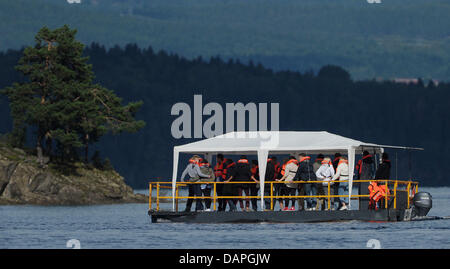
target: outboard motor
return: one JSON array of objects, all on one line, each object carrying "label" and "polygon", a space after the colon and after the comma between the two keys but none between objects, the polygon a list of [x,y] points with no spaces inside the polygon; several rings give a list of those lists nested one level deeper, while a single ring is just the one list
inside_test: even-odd
[{"label": "outboard motor", "polygon": [[426,216],[432,207],[432,197],[430,193],[426,192],[419,192],[417,193],[416,193],[413,199],[413,204],[414,206],[412,210],[412,217],[422,217]]}]

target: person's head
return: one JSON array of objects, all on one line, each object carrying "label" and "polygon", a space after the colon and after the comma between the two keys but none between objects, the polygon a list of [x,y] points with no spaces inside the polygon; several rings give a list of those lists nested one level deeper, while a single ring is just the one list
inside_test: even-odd
[{"label": "person's head", "polygon": [[297,156],[300,158],[306,157],[306,154],[305,153],[301,153]]},{"label": "person's head", "polygon": [[194,155],[193,154],[192,159],[197,162],[201,160],[201,157],[198,155]]},{"label": "person's head", "polygon": [[364,152],[363,150],[363,156],[365,156],[369,155],[369,153],[366,149]]},{"label": "person's head", "polygon": [[340,158],[341,156],[341,154],[339,153],[335,153],[334,157],[336,158]]},{"label": "person's head", "polygon": [[388,154],[384,152],[382,155],[382,160],[389,160],[389,158]]},{"label": "person's head", "polygon": [[241,154],[240,159],[247,159],[246,155],[242,155]]},{"label": "person's head", "polygon": [[318,154],[316,160],[318,160],[322,161],[324,159],[324,155],[322,154]]},{"label": "person's head", "polygon": [[217,160],[219,161],[223,161],[224,157],[224,155],[222,154],[217,154]]},{"label": "person's head", "polygon": [[252,166],[255,166],[253,167],[258,166],[258,162],[259,161],[255,160],[250,161],[252,162]]},{"label": "person's head", "polygon": [[289,156],[289,160],[296,159],[294,156]]},{"label": "person's head", "polygon": [[330,165],[329,164],[331,163],[331,159],[329,157],[325,157],[322,162],[322,164]]},{"label": "person's head", "polygon": [[340,159],[343,160],[348,160],[346,156],[341,156]]},{"label": "person's head", "polygon": [[201,165],[204,166],[208,166],[209,164],[209,162],[205,159],[201,159],[200,162]]},{"label": "person's head", "polygon": [[273,162],[276,162],[277,161],[277,157],[276,156],[273,156],[269,158],[272,159]]}]

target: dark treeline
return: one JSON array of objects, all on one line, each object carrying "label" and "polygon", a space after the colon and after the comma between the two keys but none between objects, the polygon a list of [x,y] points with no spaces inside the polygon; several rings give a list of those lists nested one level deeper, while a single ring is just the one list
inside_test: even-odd
[{"label": "dark treeline", "polygon": [[[128,45],[124,48],[115,47],[108,50],[96,43],[85,49],[96,77],[95,81],[114,91],[127,102],[141,99],[144,104],[135,118],[145,121],[147,125],[138,133],[104,137],[98,146],[103,155],[111,159],[113,165],[134,188],[146,187],[149,179],[167,179],[171,177],[172,167],[172,146],[193,141],[193,139],[173,139],[171,133],[171,123],[177,117],[170,114],[172,105],[178,102],[187,102],[193,109],[193,94],[203,94],[203,104],[216,101],[224,106],[228,102],[280,103],[280,130],[324,130],[344,136],[368,142],[391,145],[422,146],[426,151],[412,153],[412,176],[426,185],[449,185],[443,164],[450,162],[449,149],[446,135],[449,130],[450,111],[448,104],[450,93],[450,84],[441,82],[437,87],[426,81],[407,85],[384,81],[353,81],[345,70],[332,66],[323,67],[317,74],[313,72],[300,73],[287,71],[275,72],[251,62],[245,64],[234,60],[224,61],[218,57],[207,59],[197,58],[189,61],[177,55],[170,55],[163,51],[155,52],[151,48],[141,49],[134,45]],[[13,68],[22,53],[18,51],[0,52],[0,89],[22,79]],[[1,118],[0,133],[11,131],[11,122],[7,100],[1,96],[0,105]],[[398,178],[409,178],[409,164],[408,153],[398,151]],[[388,150],[394,163],[396,152]],[[395,177],[395,167],[391,174]]]}]

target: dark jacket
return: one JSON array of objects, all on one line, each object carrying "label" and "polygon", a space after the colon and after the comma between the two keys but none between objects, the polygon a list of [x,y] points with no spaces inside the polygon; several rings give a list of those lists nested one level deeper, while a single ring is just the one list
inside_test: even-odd
[{"label": "dark jacket", "polygon": [[249,163],[241,163],[237,162],[234,170],[233,171],[233,180],[236,181],[252,181],[251,178],[252,174],[251,172],[251,168]]},{"label": "dark jacket", "polygon": [[358,179],[363,180],[369,180],[373,179],[374,172],[373,169],[373,163],[374,163],[373,159],[371,155],[366,155],[368,156],[363,157],[363,159],[359,161],[357,167]]},{"label": "dark jacket", "polygon": [[390,179],[390,174],[391,164],[389,160],[384,160],[382,164],[381,163],[376,172],[375,180],[376,179]]},{"label": "dark jacket", "polygon": [[272,162],[267,162],[265,178],[265,181],[274,181],[275,177],[275,168]]},{"label": "dark jacket", "polygon": [[311,160],[305,160],[301,162],[300,162],[295,176],[294,179],[294,180],[305,181],[315,181],[316,179],[316,177],[313,166],[310,161]]}]

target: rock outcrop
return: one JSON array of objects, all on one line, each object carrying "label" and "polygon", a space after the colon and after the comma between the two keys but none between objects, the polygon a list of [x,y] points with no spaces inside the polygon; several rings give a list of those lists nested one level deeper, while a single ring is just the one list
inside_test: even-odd
[{"label": "rock outcrop", "polygon": [[85,205],[100,204],[123,203],[141,203],[148,202],[148,197],[141,194],[135,194],[130,186],[126,185],[123,178],[115,171],[105,171],[87,167],[83,164],[79,164],[75,165],[74,173],[66,175],[54,169],[50,166],[45,168],[40,168],[35,157],[28,155],[23,151],[19,149],[14,149],[0,144],[0,204],[24,204],[47,205]]}]

